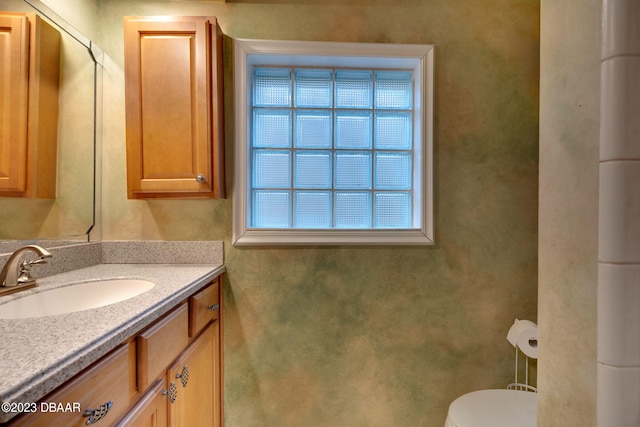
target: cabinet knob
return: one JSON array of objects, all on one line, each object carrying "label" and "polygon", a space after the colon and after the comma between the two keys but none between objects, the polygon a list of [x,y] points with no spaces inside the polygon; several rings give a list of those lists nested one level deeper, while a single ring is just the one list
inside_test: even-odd
[{"label": "cabinet knob", "polygon": [[167,395],[169,400],[172,404],[174,403],[177,397],[178,391],[177,387],[173,381],[172,381],[169,386],[167,390],[162,390],[162,395]]},{"label": "cabinet knob", "polygon": [[199,183],[205,183],[206,181],[206,176],[203,174],[198,174],[195,179]]},{"label": "cabinet knob", "polygon": [[101,405],[96,409],[88,409],[84,411],[83,416],[87,418],[86,425],[90,425],[96,423],[106,416],[113,404],[113,400]]},{"label": "cabinet knob", "polygon": [[219,304],[215,304],[213,305],[209,305],[207,308],[211,311],[215,311],[219,309]]},{"label": "cabinet knob", "polygon": [[176,373],[176,378],[180,379],[184,389],[185,386],[186,388],[189,378],[189,371],[186,365],[184,365],[182,370],[181,373]]}]

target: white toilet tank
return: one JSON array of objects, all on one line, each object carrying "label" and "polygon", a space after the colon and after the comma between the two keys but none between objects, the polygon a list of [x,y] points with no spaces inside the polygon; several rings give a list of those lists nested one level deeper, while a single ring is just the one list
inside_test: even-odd
[{"label": "white toilet tank", "polygon": [[451,403],[444,427],[536,427],[536,415],[537,393],[526,391],[503,389],[489,389],[471,392],[461,396]]}]

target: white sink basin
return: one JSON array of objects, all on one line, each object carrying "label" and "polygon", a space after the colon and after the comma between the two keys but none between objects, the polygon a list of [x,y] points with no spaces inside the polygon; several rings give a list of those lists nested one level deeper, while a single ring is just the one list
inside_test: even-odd
[{"label": "white sink basin", "polygon": [[0,318],[9,319],[31,318],[76,312],[101,307],[123,301],[141,294],[156,286],[153,282],[137,279],[113,279],[100,281],[84,282],[33,294],[0,305]]}]

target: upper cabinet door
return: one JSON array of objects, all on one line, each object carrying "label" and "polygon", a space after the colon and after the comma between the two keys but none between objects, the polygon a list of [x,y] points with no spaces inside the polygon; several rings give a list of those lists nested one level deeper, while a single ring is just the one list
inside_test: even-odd
[{"label": "upper cabinet door", "polygon": [[128,198],[165,198],[224,197],[223,102],[222,63],[222,35],[214,17],[125,17],[125,71]]},{"label": "upper cabinet door", "polygon": [[0,81],[1,94],[0,101],[0,117],[2,124],[0,131],[0,191],[16,191],[21,192],[26,190],[27,120],[28,93],[29,23],[25,16],[0,15]]},{"label": "upper cabinet door", "polygon": [[29,13],[0,12],[0,197],[55,198],[56,194],[58,99],[59,83],[60,33],[35,14]]}]

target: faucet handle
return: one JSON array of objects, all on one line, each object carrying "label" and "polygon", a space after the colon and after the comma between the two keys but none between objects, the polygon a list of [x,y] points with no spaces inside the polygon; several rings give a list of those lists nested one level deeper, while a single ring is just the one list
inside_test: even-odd
[{"label": "faucet handle", "polygon": [[31,276],[30,271],[31,263],[27,262],[28,261],[23,261],[21,264],[18,274],[17,283],[19,284],[23,284],[28,283],[34,281],[34,280]]},{"label": "faucet handle", "polygon": [[31,276],[30,270],[33,265],[43,264],[49,262],[43,257],[32,261],[24,261],[20,264],[20,268],[18,274],[17,283],[22,284],[29,283],[35,281]]},{"label": "faucet handle", "polygon": [[33,265],[48,263],[48,260],[45,258],[49,258],[51,257],[50,255],[46,257],[41,257],[38,259],[31,261],[23,261],[21,265],[24,269],[25,266],[27,266],[27,268]]}]

